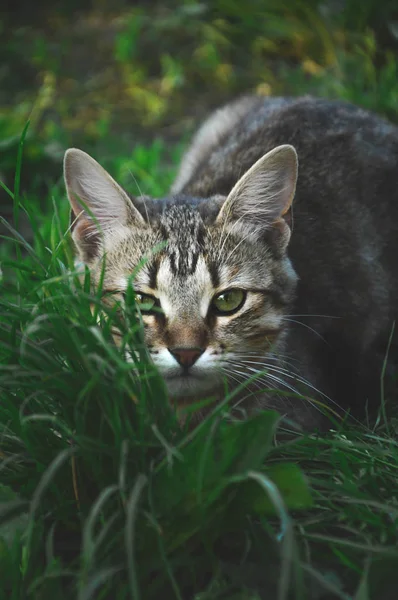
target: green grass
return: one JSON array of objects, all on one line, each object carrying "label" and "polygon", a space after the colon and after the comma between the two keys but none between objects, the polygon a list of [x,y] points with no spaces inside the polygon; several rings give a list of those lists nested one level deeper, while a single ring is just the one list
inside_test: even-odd
[{"label": "green grass", "polygon": [[[21,29],[4,20],[0,54],[10,66],[0,93],[0,173],[2,200],[12,225],[0,223],[0,600],[164,599],[203,600],[314,599],[395,600],[398,587],[398,460],[397,423],[381,409],[377,423],[342,423],[324,436],[285,432],[272,411],[237,423],[228,414],[228,399],[196,429],[180,426],[166,398],[163,383],[148,358],[132,296],[124,320],[90,292],[88,272],[82,283],[74,272],[67,201],[61,177],[61,158],[68,144],[88,149],[132,194],[139,190],[158,197],[167,192],[187,134],[206,108],[249,88],[267,94],[314,94],[345,99],[377,111],[398,122],[398,90],[394,2],[295,2],[249,2],[215,1],[211,6],[194,2],[138,3],[132,9],[121,1],[88,13],[80,22],[81,32],[74,30],[75,16],[63,1],[50,29],[34,23]],[[124,333],[122,349],[114,347],[110,328],[117,323]],[[21,90],[15,82],[21,69],[35,73],[35,87],[25,79]],[[134,350],[135,363],[126,363],[123,351]],[[28,117],[31,122],[25,136],[20,134]]]},{"label": "green grass", "polygon": [[[163,598],[227,599],[284,598],[337,598],[361,600],[395,596],[398,576],[398,449],[393,423],[381,419],[377,426],[344,424],[324,437],[281,431],[276,412],[267,412],[239,423],[228,416],[228,398],[196,429],[179,425],[165,395],[163,383],[148,359],[132,294],[124,318],[101,302],[101,293],[90,294],[89,272],[81,282],[74,271],[68,228],[67,202],[61,185],[52,189],[53,218],[38,213],[37,203],[19,195],[24,131],[18,154],[13,198],[16,223],[25,211],[35,233],[32,246],[10,226],[3,248],[0,306],[0,597],[16,599]],[[145,184],[154,192],[161,183],[167,185],[170,173],[162,173],[162,145],[157,142],[146,150],[138,149],[120,168],[120,177],[132,167],[138,175],[134,185]],[[123,330],[123,346],[118,350],[112,342],[111,327],[116,324]],[[124,350],[134,350],[135,362],[124,361]],[[149,182],[148,168],[157,184]]]}]

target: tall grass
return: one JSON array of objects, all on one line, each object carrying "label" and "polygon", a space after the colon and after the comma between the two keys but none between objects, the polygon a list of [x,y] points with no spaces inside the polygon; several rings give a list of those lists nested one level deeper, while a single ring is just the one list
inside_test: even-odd
[{"label": "tall grass", "polygon": [[[398,445],[391,433],[395,424],[382,421],[376,427],[345,423],[324,437],[281,431],[278,415],[270,410],[241,422],[228,415],[228,398],[195,429],[180,424],[166,397],[163,383],[148,357],[131,287],[123,315],[103,302],[100,290],[92,292],[88,271],[82,279],[74,269],[65,196],[60,185],[52,190],[53,219],[41,215],[36,203],[19,194],[24,131],[17,159],[14,191],[9,190],[14,203],[14,224],[24,212],[34,233],[31,245],[9,224],[3,245],[0,315],[0,598],[19,599],[181,599],[334,598],[351,599],[395,598],[397,586]],[[116,348],[111,333],[115,325],[122,331],[122,346]],[[124,360],[127,350],[134,360]]]}]

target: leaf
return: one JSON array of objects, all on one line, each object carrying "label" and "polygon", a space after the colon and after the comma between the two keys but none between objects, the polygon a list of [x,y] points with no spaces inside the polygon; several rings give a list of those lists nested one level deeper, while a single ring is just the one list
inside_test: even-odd
[{"label": "leaf", "polygon": [[[223,529],[223,523],[229,516],[228,506],[234,498],[236,490],[231,488],[231,480],[244,478],[249,471],[258,470],[262,465],[270,447],[279,417],[278,413],[271,411],[265,411],[246,420],[229,423],[218,418],[209,418],[197,431],[189,443],[168,453],[169,463],[165,460],[155,473],[150,483],[151,504],[155,518],[161,525],[162,537],[168,550],[178,547],[200,530],[213,530],[212,535]],[[145,534],[148,551],[151,543],[147,534]],[[236,524],[237,520],[231,519]]]},{"label": "leaf", "polygon": [[176,505],[185,505],[184,512],[193,510],[194,506],[202,508],[210,506],[229,482],[229,478],[243,475],[250,470],[257,470],[262,464],[268,452],[279,416],[275,411],[266,411],[245,421],[228,423],[211,419],[186,446],[179,450],[180,458],[175,460],[171,467],[165,461],[155,476],[153,483],[154,505],[160,507],[163,514],[175,509]]},{"label": "leaf", "polygon": [[[270,478],[277,487],[285,503],[286,507],[290,510],[301,510],[311,508],[313,504],[313,500],[311,494],[310,489],[302,472],[296,463],[280,463],[273,465],[267,466],[265,470],[266,475]],[[252,506],[253,510],[262,514],[271,514],[267,511],[272,510],[270,502],[266,502],[264,498],[258,498]]]},{"label": "leaf", "polygon": [[[264,480],[272,481],[280,498],[273,496],[270,489],[268,494],[264,485],[260,485],[261,473],[257,473],[257,477],[253,477],[254,473],[249,473],[247,479],[239,482],[236,494],[228,509],[230,519],[242,519],[249,513],[254,513],[263,516],[280,516],[285,513],[285,509],[294,510],[308,509],[312,507],[313,501],[309,487],[299,467],[293,463],[278,463],[263,468]],[[280,506],[280,511],[276,508]]]}]

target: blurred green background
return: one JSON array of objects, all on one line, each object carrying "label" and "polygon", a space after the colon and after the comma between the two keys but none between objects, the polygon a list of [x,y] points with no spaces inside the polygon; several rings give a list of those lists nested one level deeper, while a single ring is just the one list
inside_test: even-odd
[{"label": "blurred green background", "polygon": [[[195,126],[211,109],[238,94],[250,91],[266,95],[298,95],[307,93],[344,99],[374,110],[398,123],[398,0],[216,0],[209,2],[182,0],[128,2],[121,0],[27,2],[2,1],[0,29],[0,179],[12,189],[19,137],[27,120],[30,124],[25,146],[21,185],[23,193],[39,203],[43,213],[48,209],[48,190],[61,185],[62,155],[67,146],[77,146],[93,153],[126,187],[133,186],[132,171],[147,193],[164,193],[173,176],[173,168]],[[0,214],[11,219],[12,209],[7,195],[0,189]]]}]

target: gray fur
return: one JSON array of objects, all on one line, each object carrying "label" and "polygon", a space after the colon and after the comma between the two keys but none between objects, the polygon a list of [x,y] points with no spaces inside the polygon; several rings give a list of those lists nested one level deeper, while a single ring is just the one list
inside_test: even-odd
[{"label": "gray fur", "polygon": [[239,125],[239,121],[254,107],[257,102],[257,98],[249,96],[240,99],[230,104],[215,111],[205,122],[198,131],[193,140],[190,147],[184,156],[174,183],[171,189],[171,193],[175,194],[180,192],[193,175],[208,152],[221,143],[226,136],[235,128]]},{"label": "gray fur", "polygon": [[[170,395],[180,406],[208,396],[221,399],[224,393],[223,374],[232,388],[253,373],[268,368],[267,375],[235,400],[248,410],[272,405],[309,428],[317,421],[316,402],[356,409],[379,399],[380,374],[392,323],[397,318],[398,296],[397,260],[398,246],[398,129],[379,117],[348,104],[311,98],[253,98],[243,99],[215,113],[199,131],[183,162],[169,197],[156,200],[144,197],[125,200],[124,192],[118,192],[128,209],[112,223],[108,220],[110,206],[101,207],[106,218],[105,236],[91,240],[84,236],[90,218],[83,213],[74,237],[81,259],[91,267],[95,282],[104,250],[108,256],[104,288],[123,291],[127,278],[144,254],[150,257],[135,279],[136,290],[156,296],[163,308],[164,316],[144,316],[146,340],[154,360],[165,377]],[[247,289],[247,301],[238,313],[226,317],[213,315],[209,306],[214,296],[228,288]],[[206,350],[191,370],[192,377],[182,379],[182,371],[167,349],[175,347],[199,347]],[[67,188],[72,203],[87,163],[71,151],[65,165]],[[298,154],[299,172],[293,209],[290,209],[296,174],[293,150],[280,153],[274,169],[270,157],[261,158],[278,146],[291,144]],[[308,403],[282,394],[298,390],[309,399]],[[152,257],[150,250],[164,239],[169,245]],[[74,175],[73,160],[81,160],[78,179]],[[266,384],[280,393],[259,391]],[[86,202],[95,208],[98,203],[94,197]]]}]

